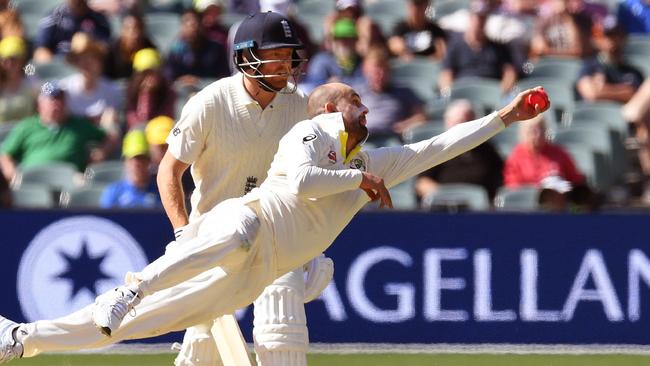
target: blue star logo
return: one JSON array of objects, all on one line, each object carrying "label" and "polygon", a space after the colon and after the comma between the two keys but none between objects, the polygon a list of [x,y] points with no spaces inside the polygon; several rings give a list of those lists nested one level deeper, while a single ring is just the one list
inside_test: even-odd
[{"label": "blue star logo", "polygon": [[107,252],[94,257],[89,254],[87,240],[82,240],[82,246],[79,255],[75,257],[60,251],[58,252],[67,263],[65,270],[54,277],[58,279],[66,280],[72,282],[72,292],[69,299],[73,299],[81,290],[85,289],[89,291],[96,297],[99,293],[97,289],[97,282],[102,280],[111,279],[112,277],[103,272],[101,268],[101,264],[107,258]]}]

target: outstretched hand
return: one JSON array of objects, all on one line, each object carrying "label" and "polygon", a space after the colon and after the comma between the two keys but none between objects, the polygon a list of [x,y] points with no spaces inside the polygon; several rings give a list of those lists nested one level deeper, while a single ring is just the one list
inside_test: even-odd
[{"label": "outstretched hand", "polygon": [[550,101],[545,93],[542,94],[546,102],[545,105],[536,104],[532,105],[527,102],[529,95],[538,93],[543,91],[543,87],[534,87],[536,88],[526,90],[520,93],[506,106],[498,112],[505,125],[507,126],[514,122],[531,119],[544,112],[550,108]]},{"label": "outstretched hand", "polygon": [[385,186],[384,181],[382,178],[366,172],[362,172],[362,181],[359,187],[366,192],[366,194],[370,197],[371,201],[380,200],[380,208],[386,207],[393,208],[392,200],[390,194],[388,190]]}]

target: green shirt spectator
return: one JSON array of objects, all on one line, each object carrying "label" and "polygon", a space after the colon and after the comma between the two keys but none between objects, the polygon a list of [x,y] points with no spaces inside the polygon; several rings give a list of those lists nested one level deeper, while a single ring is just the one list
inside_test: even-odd
[{"label": "green shirt spectator", "polygon": [[7,137],[0,149],[0,166],[6,178],[11,181],[16,176],[16,168],[19,164],[23,168],[46,164],[52,162],[68,162],[73,164],[81,171],[91,162],[103,160],[111,150],[112,142],[105,132],[85,119],[70,116],[65,107],[65,93],[57,84],[48,82],[42,87],[38,102],[38,115],[24,119],[15,126]]},{"label": "green shirt spectator", "polygon": [[9,155],[19,162],[21,167],[26,168],[39,165],[43,165],[53,161],[62,162],[69,162],[73,164],[81,171],[86,167],[89,154],[88,145],[94,142],[99,143],[106,137],[104,131],[95,126],[88,120],[76,117],[68,117],[61,126],[47,126],[42,123],[39,116],[35,115],[22,120],[11,132],[7,137],[2,146],[1,153]]}]

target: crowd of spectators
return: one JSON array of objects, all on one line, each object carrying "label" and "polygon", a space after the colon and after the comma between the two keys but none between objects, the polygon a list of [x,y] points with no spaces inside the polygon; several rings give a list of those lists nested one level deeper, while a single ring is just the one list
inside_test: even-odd
[{"label": "crowd of spectators", "polygon": [[[224,18],[239,19],[250,11],[280,11],[296,23],[306,46],[302,56],[310,58],[299,86],[306,92],[323,83],[340,80],[355,87],[371,110],[367,124],[373,135],[404,140],[407,132],[435,122],[449,128],[483,113],[475,100],[448,101],[455,84],[477,80],[493,80],[499,87],[501,101],[517,91],[518,82],[530,76],[531,65],[548,58],[579,61],[583,64],[572,87],[577,101],[618,103],[637,145],[640,181],[648,183],[647,195],[650,199],[650,84],[642,70],[627,61],[623,50],[629,35],[650,33],[650,0],[622,0],[615,7],[603,1],[571,0],[462,0],[456,10],[436,14],[437,2],[428,0],[393,0],[402,6],[403,19],[395,19],[390,25],[366,12],[366,5],[385,0],[320,0],[332,3],[331,12],[320,17],[319,32],[314,32],[313,18],[294,11],[300,3],[316,0],[247,0],[141,1],[63,0],[40,19],[37,32],[30,33],[21,19],[20,11],[7,0],[0,0],[0,125],[14,126],[0,147],[1,193],[21,170],[55,161],[72,163],[81,173],[90,164],[123,157],[125,180],[109,187],[101,202],[106,207],[140,205],[155,207],[157,201],[148,194],[155,190],[151,178],[166,146],[164,141],[185,101],[204,85],[232,73],[229,41],[235,21],[226,22]],[[569,152],[547,140],[563,121],[533,121],[522,126],[521,144],[506,152],[488,143],[419,176],[414,187],[419,198],[444,183],[469,183],[483,186],[492,201],[502,187],[534,186],[541,189],[571,186],[587,186],[591,184],[574,164]],[[440,68],[429,98],[392,75],[393,65],[424,62]],[[162,12],[177,18],[176,37],[162,45],[148,28],[147,16]],[[56,80],[39,78],[39,68],[59,64],[71,71]],[[10,199],[0,198],[0,205],[10,205]]]}]

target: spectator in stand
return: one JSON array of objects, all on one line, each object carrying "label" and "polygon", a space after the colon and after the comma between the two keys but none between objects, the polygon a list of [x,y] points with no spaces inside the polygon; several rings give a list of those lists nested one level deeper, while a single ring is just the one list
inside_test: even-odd
[{"label": "spectator in stand", "polygon": [[138,13],[129,13],[123,18],[122,22],[121,31],[117,39],[112,42],[109,48],[109,51],[105,59],[105,65],[104,74],[111,79],[129,78],[133,73],[132,65],[134,56],[139,50],[147,48],[156,48],[152,41],[146,33],[146,28],[142,16]]},{"label": "spectator in stand", "polygon": [[165,63],[166,67],[166,76],[182,87],[199,87],[199,78],[212,78],[217,79],[230,75],[226,50],[223,46],[208,39],[201,33],[200,16],[195,10],[186,10],[181,17],[181,27],[179,36],[174,42],[171,47]]},{"label": "spectator in stand", "polygon": [[[618,23],[615,17],[609,16],[603,21],[601,26],[594,26],[594,43],[598,51],[597,55],[584,61],[576,87],[580,97],[588,102],[609,101],[624,103],[629,102],[637,92],[643,81],[643,75],[638,69],[625,63],[623,53],[626,37],[622,24]],[[636,125],[636,137],[639,142],[638,156],[643,174],[650,180],[650,138],[649,140],[650,122],[646,119],[629,120]],[[648,193],[650,197],[650,188]]]},{"label": "spectator in stand", "polygon": [[34,61],[38,63],[46,63],[50,61],[55,54],[64,55],[70,51],[70,46],[73,35],[79,32],[87,33],[91,37],[106,44],[110,41],[111,33],[109,23],[105,16],[89,8],[86,0],[67,0],[67,2],[53,9],[39,24],[39,29],[35,41],[35,49],[33,57]]},{"label": "spectator in stand", "polygon": [[196,11],[201,15],[201,26],[205,38],[220,45],[225,49],[227,48],[228,36],[228,28],[221,23],[221,15],[225,12],[226,8],[225,0],[196,0],[194,4]]},{"label": "spectator in stand", "polygon": [[88,5],[89,3],[90,8],[109,17],[118,17],[125,16],[132,12],[140,12],[146,3],[150,3],[150,1],[136,0],[89,0]]},{"label": "spectator in stand", "polygon": [[[489,140],[473,149],[422,173],[417,177],[415,185],[416,194],[420,200],[427,195],[436,190],[439,184],[456,183],[467,183],[483,186],[487,191],[492,202],[498,189],[503,183],[502,173],[504,162]],[[476,119],[471,103],[467,100],[455,100],[447,108],[444,115],[445,128],[449,129],[455,125]]]},{"label": "spectator in stand", "polygon": [[570,155],[563,148],[548,141],[546,135],[546,124],[542,115],[528,121],[522,122],[519,129],[520,142],[515,146],[505,163],[504,172],[504,184],[509,188],[515,188],[523,186],[538,186],[543,179],[550,176],[557,176],[575,185],[585,184],[585,177],[577,169]]},{"label": "spectator in stand", "polygon": [[146,48],[137,52],[133,60],[133,68],[135,72],[131,78],[127,88],[126,115],[127,125],[129,129],[142,125],[154,117],[162,115],[170,117],[174,117],[174,112],[176,96],[168,81],[164,77],[162,71],[162,61],[158,52],[152,48]]},{"label": "spectator in stand", "polygon": [[594,26],[594,43],[598,51],[596,55],[584,61],[577,84],[577,89],[581,98],[589,102],[604,101],[613,101],[621,103],[627,103],[636,92],[643,81],[643,74],[637,69],[624,62],[623,50],[626,40],[626,36],[622,25],[618,24],[615,17],[609,16],[603,21],[602,26]]},{"label": "spectator in stand", "polygon": [[162,206],[155,179],[151,176],[150,167],[151,160],[149,152],[149,147],[144,132],[140,130],[132,130],[125,135],[122,150],[122,154],[124,158],[125,178],[122,180],[108,185],[103,192],[100,201],[101,208],[161,208]]},{"label": "spectator in stand", "polygon": [[447,35],[438,25],[427,18],[426,11],[430,4],[430,0],[409,0],[407,3],[407,18],[396,25],[392,35],[388,41],[389,48],[393,54],[403,59],[410,59],[416,56],[424,56],[439,60],[443,58],[446,52],[446,41]]},{"label": "spectator in stand", "polygon": [[14,179],[18,165],[24,168],[47,164],[51,162],[66,162],[74,164],[81,173],[89,162],[98,162],[104,160],[111,150],[112,145],[104,131],[83,118],[69,115],[66,108],[65,93],[57,84],[48,82],[44,84],[37,101],[38,114],[23,120],[15,126],[5,140],[0,151],[0,167],[6,178],[10,181]]},{"label": "spectator in stand", "polygon": [[7,36],[0,41],[0,123],[19,120],[32,115],[35,113],[35,108],[36,88],[34,79],[30,77],[26,77],[23,69],[27,59],[27,47],[22,38],[15,36]]},{"label": "spectator in stand", "polygon": [[322,84],[333,81],[339,81],[351,85],[356,85],[363,81],[363,74],[361,69],[362,59],[356,48],[357,36],[357,29],[353,20],[348,18],[342,18],[337,21],[331,29],[332,33],[331,51],[323,51],[316,54],[309,64],[303,86],[303,91],[307,92],[316,87]]},{"label": "spectator in stand", "polygon": [[547,56],[555,56],[583,58],[592,55],[593,51],[590,40],[592,28],[592,23],[591,16],[575,7],[570,7],[570,0],[548,0],[550,14],[539,22],[531,42],[531,57],[536,58]]},{"label": "spectator in stand", "polygon": [[624,26],[626,31],[628,34],[637,33],[650,33],[650,1],[646,0],[625,0],[619,3],[618,12],[618,18],[620,23]]},{"label": "spectator in stand", "polygon": [[519,75],[522,75],[523,69],[523,65],[528,61],[530,48],[530,42],[537,23],[538,0],[505,0],[500,8],[489,16],[486,22],[485,29],[488,39],[508,47],[511,54],[513,63]]},{"label": "spectator in stand", "polygon": [[403,131],[414,126],[424,123],[426,119],[423,102],[409,88],[393,85],[390,80],[390,62],[388,51],[382,47],[372,47],[363,61],[362,68],[365,82],[355,88],[371,112],[367,116],[367,128],[372,136],[400,136]]},{"label": "spectator in stand", "polygon": [[541,188],[540,203],[542,207],[554,210],[563,210],[567,208],[566,204],[570,202],[579,210],[593,211],[597,205],[596,196],[588,186],[584,175],[578,171],[570,155],[563,148],[548,141],[546,137],[546,128],[543,114],[522,123],[519,128],[520,136],[520,143],[516,145],[511,154],[506,160],[504,170],[504,183],[507,188],[515,189],[525,186],[535,186]]},{"label": "spectator in stand", "polygon": [[144,130],[150,153],[152,171],[154,174],[158,172],[158,167],[168,147],[166,140],[174,125],[174,120],[167,116],[157,116],[149,121],[146,125]]},{"label": "spectator in stand", "polygon": [[21,20],[20,15],[17,10],[10,6],[10,0],[0,0],[0,38],[11,36],[24,37],[24,28]]},{"label": "spectator in stand", "polygon": [[103,126],[111,136],[112,142],[116,140],[120,131],[117,118],[117,113],[123,105],[123,95],[116,84],[102,76],[104,60],[107,51],[105,44],[95,41],[87,33],[77,33],[73,37],[70,45],[71,49],[66,56],[67,61],[79,71],[59,81],[60,87],[66,91],[66,97],[67,107],[71,114],[85,117],[97,124]]},{"label": "spectator in stand", "polygon": [[[149,145],[151,160],[150,169],[153,176],[157,175],[160,163],[164,155],[168,148],[168,145],[166,140],[174,125],[174,121],[170,118],[166,116],[158,116],[149,121],[145,128],[145,135]],[[191,170],[187,169],[182,176],[181,180],[187,203],[188,203],[195,186],[191,173]]]},{"label": "spectator in stand", "polygon": [[333,28],[340,19],[352,19],[354,23],[357,33],[356,50],[361,56],[365,55],[372,45],[385,44],[386,40],[379,26],[368,16],[364,15],[362,0],[336,0],[336,9],[334,13],[326,17],[324,21],[324,33],[326,36],[324,43],[325,49],[329,49],[332,45]]},{"label": "spectator in stand", "polygon": [[477,77],[501,80],[501,88],[504,93],[511,90],[517,79],[517,73],[512,63],[510,52],[506,47],[498,44],[487,39],[484,29],[486,20],[489,13],[489,8],[487,2],[475,0],[470,5],[470,23],[466,32],[452,36],[447,46],[447,53],[443,61],[443,67],[439,79],[439,86],[443,94],[447,94],[455,80],[467,77]]}]

